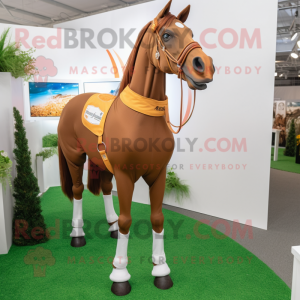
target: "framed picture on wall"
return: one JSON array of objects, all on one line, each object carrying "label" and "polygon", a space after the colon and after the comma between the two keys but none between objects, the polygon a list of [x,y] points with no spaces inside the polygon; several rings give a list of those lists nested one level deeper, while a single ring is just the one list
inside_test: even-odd
[{"label": "framed picture on wall", "polygon": [[83,83],[84,93],[101,93],[108,94],[117,95],[119,90],[120,80],[116,81],[105,81],[89,82],[85,82]]},{"label": "framed picture on wall", "polygon": [[80,94],[80,82],[67,82],[59,81],[57,82],[28,82],[28,87],[25,95],[27,94],[29,106],[29,113],[30,119],[43,118],[59,118],[61,115],[63,109],[67,103],[77,95]]}]

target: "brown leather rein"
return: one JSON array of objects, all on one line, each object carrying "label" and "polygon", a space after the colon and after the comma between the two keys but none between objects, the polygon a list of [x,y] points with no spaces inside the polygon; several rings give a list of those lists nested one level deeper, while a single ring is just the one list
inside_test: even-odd
[{"label": "brown leather rein", "polygon": [[[180,125],[178,126],[172,124],[170,120],[168,109],[166,112],[166,121],[168,126],[172,133],[177,134],[181,131],[182,127],[187,124],[191,117],[194,111],[196,99],[196,90],[194,90],[194,99],[193,108],[191,113],[188,119],[183,123],[182,122],[183,95],[183,91],[182,78],[183,72],[182,68],[185,62],[187,57],[191,51],[197,48],[202,48],[199,43],[194,41],[186,45],[181,52],[177,59],[167,50],[159,34],[156,25],[158,21],[154,20],[151,26],[152,30],[156,33],[157,41],[157,47],[156,58],[158,62],[158,67],[163,73],[163,70],[161,70],[159,62],[160,56],[159,47],[163,51],[169,67],[173,74],[177,74],[180,79],[181,83],[181,97],[180,120]],[[170,61],[176,64],[178,68],[178,72],[174,71],[171,65]],[[171,126],[178,128],[176,132]]]}]

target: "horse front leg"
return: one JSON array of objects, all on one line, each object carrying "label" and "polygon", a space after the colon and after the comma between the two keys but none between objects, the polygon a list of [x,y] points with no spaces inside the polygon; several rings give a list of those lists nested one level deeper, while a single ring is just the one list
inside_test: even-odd
[{"label": "horse front leg", "polygon": [[152,258],[153,264],[152,276],[155,276],[154,284],[157,288],[165,290],[170,288],[174,285],[170,276],[170,269],[166,261],[166,256],[164,250],[164,231],[163,227],[164,221],[164,216],[162,212],[162,206],[165,188],[166,176],[166,168],[163,168],[155,180],[152,174],[143,179],[148,183],[150,190],[151,214],[151,218],[153,238]]},{"label": "horse front leg", "polygon": [[131,213],[130,214],[132,198],[134,187],[134,181],[129,174],[125,173],[120,170],[116,170],[115,175],[117,186],[119,202],[120,210],[120,214],[118,222],[119,227],[116,253],[113,262],[113,270],[110,276],[110,278],[113,282],[111,290],[115,295],[122,296],[127,295],[131,291],[131,287],[129,283],[130,275],[128,271],[127,272],[128,258],[127,253],[129,237],[130,232],[129,231],[132,222]]}]

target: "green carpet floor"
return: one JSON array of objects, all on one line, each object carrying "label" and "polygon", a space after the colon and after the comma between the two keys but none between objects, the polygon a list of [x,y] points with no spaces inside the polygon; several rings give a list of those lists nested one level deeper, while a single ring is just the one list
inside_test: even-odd
[{"label": "green carpet floor", "polygon": [[[152,265],[148,260],[152,253],[152,237],[149,219],[150,207],[142,204],[132,203],[132,210],[133,223],[131,229],[131,235],[128,252],[131,262],[127,267],[131,275],[130,283],[132,287],[131,293],[123,298],[128,299],[189,299],[218,300],[222,299],[235,300],[277,300],[289,300],[291,296],[291,291],[285,283],[268,267],[250,252],[230,238],[220,239],[215,238],[209,226],[202,224],[198,231],[203,235],[209,235],[208,239],[201,239],[196,236],[193,229],[196,221],[192,219],[171,211],[164,210],[165,222],[165,250],[174,285],[171,289],[163,291],[156,288],[153,284],[153,279],[151,275]],[[25,299],[111,299],[118,298],[110,292],[111,282],[108,277],[112,270],[111,261],[115,253],[117,240],[109,238],[107,232],[108,226],[105,222],[105,212],[102,198],[94,196],[89,192],[85,190],[83,204],[85,223],[87,246],[80,248],[71,248],[70,243],[70,221],[72,217],[72,204],[62,195],[61,188],[49,188],[42,198],[42,207],[47,227],[55,227],[55,221],[59,230],[59,239],[53,239],[46,243],[38,246],[18,247],[13,245],[7,255],[0,255],[0,300]],[[45,277],[34,276],[34,267],[23,262],[29,250],[42,247],[51,251],[56,263],[47,267]],[[172,225],[181,224],[177,236],[172,229]],[[118,198],[114,197],[114,203],[117,213],[119,212]],[[99,231],[94,229],[98,220],[102,221]]]},{"label": "green carpet floor", "polygon": [[295,161],[295,160],[297,158],[293,157],[284,156],[284,148],[279,148],[278,155],[278,161],[275,161],[273,160],[274,156],[274,148],[272,148],[271,157],[271,168],[289,172],[297,173],[300,174],[300,164],[296,164]]}]

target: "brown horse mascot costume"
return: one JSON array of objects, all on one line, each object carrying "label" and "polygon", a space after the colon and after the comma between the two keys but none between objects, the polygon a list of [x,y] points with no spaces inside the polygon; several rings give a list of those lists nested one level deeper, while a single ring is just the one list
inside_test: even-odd
[{"label": "brown horse mascot costume", "polygon": [[[110,278],[113,283],[111,290],[115,295],[127,295],[131,289],[129,282],[130,275],[127,269],[127,252],[131,222],[131,205],[135,182],[142,176],[149,187],[151,207],[151,220],[153,231],[153,246],[152,253],[154,283],[157,288],[167,289],[173,286],[164,250],[164,219],[162,208],[166,177],[166,168],[174,149],[173,133],[178,133],[182,127],[182,91],[181,98],[180,125],[174,130],[168,116],[168,99],[165,94],[166,86],[166,73],[179,75],[180,81],[185,80],[193,91],[205,89],[212,80],[215,71],[212,59],[203,52],[201,46],[193,40],[193,31],[184,25],[190,11],[190,6],[186,7],[177,17],[170,13],[171,0],[153,21],[149,22],[140,32],[133,50],[128,60],[118,94],[113,100],[106,102],[109,108],[105,111],[96,107],[105,97],[105,95],[88,93],[77,96],[70,101],[63,110],[58,127],[59,158],[62,191],[73,201],[72,238],[71,246],[81,247],[86,244],[82,215],[82,195],[84,188],[82,181],[83,170],[87,154],[89,162],[88,188],[94,195],[99,195],[102,189],[107,220],[112,237],[117,239],[117,247]],[[112,200],[112,176],[116,178],[120,210],[120,217],[116,215]],[[100,170],[98,178],[93,177],[95,167]],[[90,120],[91,128],[85,125],[86,120]],[[103,130],[99,131],[102,123]]]}]

